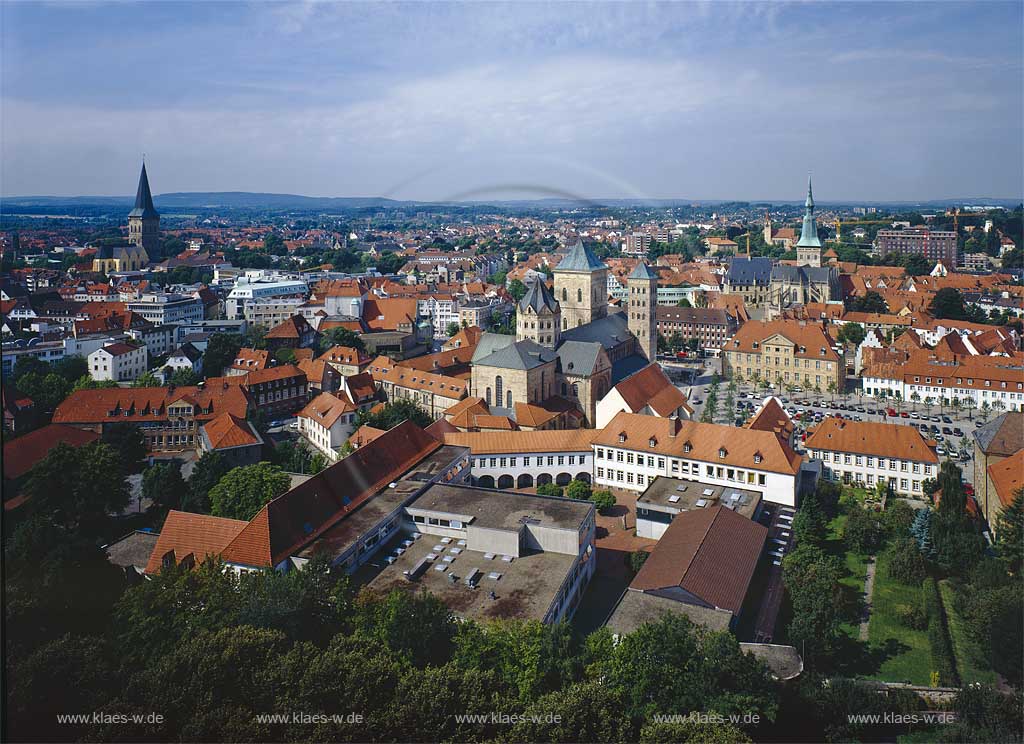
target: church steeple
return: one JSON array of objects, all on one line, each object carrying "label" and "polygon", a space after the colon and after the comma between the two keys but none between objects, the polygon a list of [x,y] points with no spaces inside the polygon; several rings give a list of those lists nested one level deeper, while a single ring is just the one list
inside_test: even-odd
[{"label": "church steeple", "polygon": [[159,216],[154,206],[146,169],[145,162],[143,162],[139,180],[135,202],[133,210],[130,212],[129,217],[139,217],[146,218]]},{"label": "church steeple", "polygon": [[813,199],[811,179],[809,175],[808,184],[808,190],[805,202],[805,213],[803,221],[801,236],[797,246],[822,247],[817,232],[816,222],[814,214],[815,208]]},{"label": "church steeple", "polygon": [[809,175],[807,196],[805,202],[805,211],[800,238],[797,244],[797,257],[798,265],[821,267],[821,251],[822,245],[817,233],[816,219],[814,213],[815,208],[813,199],[811,179]]},{"label": "church steeple", "polygon": [[128,236],[130,242],[141,248],[139,259],[139,263],[144,266],[149,262],[151,256],[159,255],[160,242],[159,231],[160,215],[155,209],[145,164],[143,161],[134,207],[128,215]]}]

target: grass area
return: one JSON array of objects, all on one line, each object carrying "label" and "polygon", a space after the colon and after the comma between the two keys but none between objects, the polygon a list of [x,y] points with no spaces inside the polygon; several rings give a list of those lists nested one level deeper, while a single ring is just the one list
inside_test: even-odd
[{"label": "grass area", "polygon": [[872,612],[869,625],[869,645],[873,650],[886,651],[885,656],[876,672],[869,676],[880,680],[928,685],[930,681],[931,663],[930,649],[926,632],[908,628],[899,621],[896,610],[897,606],[914,600],[913,589],[893,581],[888,574],[888,555],[884,552],[879,554],[872,599]]},{"label": "grass area", "polygon": [[840,583],[844,588],[849,610],[840,628],[850,639],[857,639],[859,635],[859,624],[858,611],[866,577],[867,557],[853,551],[847,550],[842,540],[843,527],[847,518],[846,514],[841,513],[829,522],[825,548],[843,561],[846,572]]},{"label": "grass area", "polygon": [[953,645],[957,669],[960,675],[962,683],[979,682],[996,685],[997,676],[993,670],[989,668],[974,640],[969,637],[962,619],[955,610],[955,598],[957,589],[952,581],[946,579],[938,582],[940,594],[947,618]]}]

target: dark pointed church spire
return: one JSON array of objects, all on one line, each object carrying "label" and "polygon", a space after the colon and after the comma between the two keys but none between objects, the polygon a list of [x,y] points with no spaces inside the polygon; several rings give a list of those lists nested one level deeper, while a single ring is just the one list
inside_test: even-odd
[{"label": "dark pointed church spire", "polygon": [[146,169],[143,161],[138,187],[134,206],[133,210],[129,213],[129,217],[140,217],[145,218],[160,217],[154,206]]}]

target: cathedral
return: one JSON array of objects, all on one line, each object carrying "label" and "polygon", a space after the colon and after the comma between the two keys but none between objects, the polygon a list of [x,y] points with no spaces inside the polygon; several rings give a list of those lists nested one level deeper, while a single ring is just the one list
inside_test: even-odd
[{"label": "cathedral", "polygon": [[158,255],[160,242],[159,231],[160,216],[154,206],[146,169],[143,163],[134,206],[128,216],[128,240],[125,244],[99,247],[92,263],[92,271],[105,274],[143,270],[148,266],[151,255]]},{"label": "cathedral", "polygon": [[516,337],[487,333],[482,336],[472,359],[471,395],[482,399],[493,414],[506,417],[522,426],[532,426],[523,416],[533,419],[541,411],[559,411],[571,404],[579,417],[578,426],[593,427],[597,403],[618,381],[655,360],[656,344],[655,312],[657,277],[642,260],[628,278],[628,302],[625,312],[609,312],[607,297],[607,268],[582,242],[577,240],[554,270],[554,292],[539,278],[534,280],[517,306]]}]

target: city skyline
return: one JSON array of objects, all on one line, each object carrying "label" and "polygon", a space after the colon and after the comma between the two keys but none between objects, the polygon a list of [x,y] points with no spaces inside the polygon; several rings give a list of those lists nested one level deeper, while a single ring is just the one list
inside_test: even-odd
[{"label": "city skyline", "polygon": [[[1015,200],[1024,192],[1024,157],[1019,130],[1022,6],[1012,3],[787,6],[774,4],[560,5],[203,4],[90,5],[3,5],[3,195],[127,195],[143,152],[155,167],[156,192],[235,191],[447,201],[548,197],[797,201],[808,171],[813,170],[822,201],[917,201],[978,197]],[[125,26],[146,30],[137,36],[123,34]]]}]

